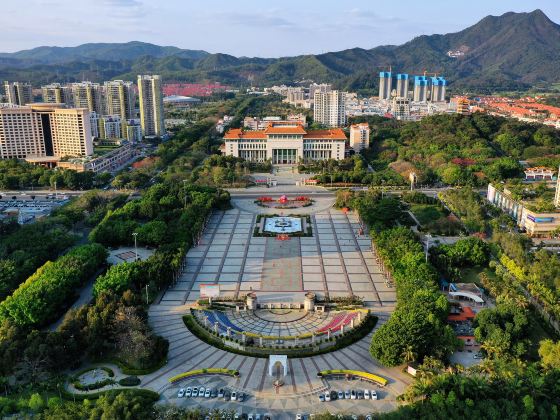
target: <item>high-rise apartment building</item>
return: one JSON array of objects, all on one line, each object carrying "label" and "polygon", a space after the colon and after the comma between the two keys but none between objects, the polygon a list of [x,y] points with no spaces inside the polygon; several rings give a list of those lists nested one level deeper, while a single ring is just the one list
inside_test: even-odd
[{"label": "high-rise apartment building", "polygon": [[368,123],[360,123],[351,125],[350,130],[350,135],[349,146],[355,150],[357,154],[358,153],[363,150],[369,148],[369,143],[370,129]]},{"label": "high-rise apartment building", "polygon": [[309,98],[312,99],[314,98],[315,92],[320,91],[318,92],[326,93],[331,91],[332,89],[332,85],[326,83],[320,84],[314,83],[309,86]]},{"label": "high-rise apartment building", "polygon": [[72,104],[70,89],[58,83],[53,83],[48,85],[42,86],[42,98],[44,103],[48,103],[57,104],[64,103],[71,108]]},{"label": "high-rise apartment building", "polygon": [[407,74],[397,74],[396,79],[397,79],[396,92],[396,96],[402,98],[406,98],[408,97],[409,87],[409,75]]},{"label": "high-rise apartment building", "polygon": [[345,104],[345,92],[334,90],[329,92],[324,92],[316,91],[314,95],[314,121],[330,127],[339,127],[345,125],[346,121]]},{"label": "high-rise apartment building", "polygon": [[72,97],[73,101],[73,106],[76,108],[85,108],[91,112],[95,112],[99,115],[104,115],[104,112],[102,88],[98,83],[94,83],[87,81],[71,84]]},{"label": "high-rise apartment building", "polygon": [[135,91],[132,81],[113,80],[115,81],[105,82],[106,110],[107,115],[120,117],[121,135],[125,139],[127,134],[126,125],[126,121],[135,118]]},{"label": "high-rise apartment building", "polygon": [[85,109],[67,109],[63,105],[45,104],[33,104],[26,106],[5,105],[0,108],[0,159],[15,158],[40,158],[74,156],[88,156],[93,154],[93,145],[91,132],[89,111]]},{"label": "high-rise apartment building", "polygon": [[394,117],[399,120],[408,120],[410,117],[410,99],[403,97],[394,97],[392,101],[391,112]]},{"label": "high-rise apartment building", "polygon": [[145,136],[157,136],[161,137],[165,134],[164,117],[162,83],[159,75],[138,75],[138,87],[140,106],[140,117],[142,129]]},{"label": "high-rise apartment building", "polygon": [[413,100],[416,102],[427,102],[428,98],[429,84],[428,78],[425,76],[415,76],[414,81],[414,95]]},{"label": "high-rise apartment building", "polygon": [[387,99],[391,99],[392,85],[392,72],[379,72],[379,100]]},{"label": "high-rise apartment building", "polygon": [[432,77],[431,80],[430,101],[435,102],[445,102],[446,87],[447,81],[442,77]]},{"label": "high-rise apartment building", "polygon": [[28,83],[16,82],[12,82],[4,81],[4,87],[6,99],[8,104],[18,105],[22,106],[33,102],[32,86]]}]

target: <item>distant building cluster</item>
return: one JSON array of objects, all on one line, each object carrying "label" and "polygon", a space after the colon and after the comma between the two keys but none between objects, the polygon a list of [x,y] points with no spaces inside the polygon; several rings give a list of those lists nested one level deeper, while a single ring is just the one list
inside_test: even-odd
[{"label": "distant building cluster", "polygon": [[487,97],[478,97],[474,100],[478,110],[494,115],[513,118],[526,122],[545,124],[560,129],[560,107],[555,107],[538,102],[539,98],[534,98],[528,97],[519,99],[515,99],[504,97],[489,96]]},{"label": "distant building cluster", "polygon": [[[133,82],[118,80],[108,81],[102,84],[87,81],[67,84],[53,83],[41,87],[42,103],[35,103],[31,84],[18,82],[4,82],[4,103],[0,104],[0,159],[14,158],[25,159],[32,163],[94,171],[113,169],[130,158],[134,151],[132,145],[141,141],[143,137],[157,136],[161,137],[165,135],[162,83],[158,75],[139,75],[137,90]],[[94,145],[103,143],[118,146],[110,153],[97,154]],[[139,109],[135,108],[138,91]]]}]

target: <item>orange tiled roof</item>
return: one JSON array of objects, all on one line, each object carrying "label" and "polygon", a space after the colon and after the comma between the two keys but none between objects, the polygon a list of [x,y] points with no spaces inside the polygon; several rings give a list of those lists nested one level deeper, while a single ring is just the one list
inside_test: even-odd
[{"label": "orange tiled roof", "polygon": [[245,131],[241,129],[231,129],[226,132],[224,139],[228,140],[249,139],[267,139],[267,135],[272,134],[302,134],[304,139],[323,139],[346,140],[346,136],[343,130],[339,128],[335,128],[323,130],[315,130],[305,131],[301,125],[297,127],[292,126],[290,127],[269,127],[265,130],[253,131]]},{"label": "orange tiled roof", "polygon": [[270,123],[264,131],[264,133],[269,134],[301,134],[303,135],[307,133],[301,124],[293,125],[287,125]]},{"label": "orange tiled roof", "polygon": [[329,139],[342,140],[346,140],[346,136],[343,130],[339,128],[331,128],[333,129],[319,130],[314,130],[308,131],[306,135],[304,135],[304,139]]}]

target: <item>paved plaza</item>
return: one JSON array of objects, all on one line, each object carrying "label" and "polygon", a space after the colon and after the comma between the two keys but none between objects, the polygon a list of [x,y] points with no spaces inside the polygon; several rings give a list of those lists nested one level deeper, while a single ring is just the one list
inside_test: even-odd
[{"label": "paved plaza", "polygon": [[291,298],[285,292],[290,292],[293,299],[301,302],[300,292],[314,292],[319,299],[326,297],[343,297],[351,295],[362,297],[368,307],[393,307],[396,302],[396,290],[387,286],[371,251],[371,240],[368,235],[359,233],[360,227],[356,214],[345,214],[333,208],[312,214],[313,237],[292,238],[287,241],[279,241],[275,238],[252,237],[257,215],[235,208],[225,212],[215,213],[211,218],[198,246],[192,248],[187,255],[187,268],[175,287],[164,295],[160,305],[177,305],[196,301],[200,296],[200,284],[220,284],[221,296],[239,298],[250,291],[255,291],[263,301],[278,300],[280,294],[284,294],[287,301]]},{"label": "paved plaza", "polygon": [[[159,303],[150,307],[149,320],[156,333],[168,339],[170,343],[167,366],[143,378],[141,386],[164,393],[165,400],[183,405],[193,404],[215,408],[242,408],[243,412],[273,413],[285,418],[293,417],[296,412],[306,413],[328,411],[363,413],[386,411],[395,407],[397,397],[411,380],[397,368],[386,368],[370,357],[369,348],[373,332],[360,341],[346,348],[319,356],[288,359],[288,373],[284,380],[284,385],[276,389],[273,385],[275,378],[268,375],[268,359],[237,355],[214,347],[198,339],[185,327],[182,317],[200,296],[200,284],[219,283],[222,296],[241,298],[252,290],[257,294],[259,302],[289,301],[302,302],[307,291],[315,292],[318,298],[356,295],[364,298],[366,306],[380,319],[374,331],[386,321],[394,309],[396,300],[395,289],[386,287],[384,279],[372,253],[370,237],[359,233],[360,227],[356,214],[346,214],[332,208],[332,199],[323,200],[322,205],[310,208],[313,236],[280,241],[275,238],[252,237],[257,215],[262,211],[251,206],[253,198],[239,199],[233,198],[234,209],[213,214],[197,246],[187,253],[187,268],[175,286],[166,291]],[[325,404],[318,401],[318,393],[328,389],[373,388],[370,384],[354,381],[339,383],[317,377],[317,372],[330,369],[355,369],[379,374],[389,380],[389,385],[380,391],[381,401],[338,401]],[[315,314],[305,315],[302,311],[258,310],[253,317],[237,314],[235,322],[272,335],[297,334],[321,325],[322,320]],[[179,387],[196,386],[206,381],[212,382],[214,387],[224,386],[247,393],[250,398],[242,404],[215,400],[177,399],[176,394]],[[240,372],[239,378],[197,378],[170,387],[168,380],[171,376],[190,370],[213,367],[235,369]]]}]

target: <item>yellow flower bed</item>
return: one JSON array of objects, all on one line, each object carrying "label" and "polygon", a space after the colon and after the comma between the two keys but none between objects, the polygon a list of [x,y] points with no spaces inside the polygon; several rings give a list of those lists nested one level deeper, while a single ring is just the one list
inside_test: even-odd
[{"label": "yellow flower bed", "polygon": [[384,386],[388,384],[388,380],[380,376],[370,373],[361,371],[351,370],[326,370],[318,373],[322,376],[333,375],[345,375],[347,374],[355,376],[374,381]]},{"label": "yellow flower bed", "polygon": [[218,374],[230,376],[239,376],[239,371],[235,370],[223,368],[209,368],[203,369],[194,370],[182,373],[174,376],[168,379],[168,382],[173,383],[180,380],[190,377],[195,376],[209,374]]}]

